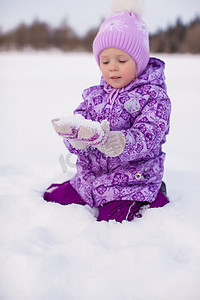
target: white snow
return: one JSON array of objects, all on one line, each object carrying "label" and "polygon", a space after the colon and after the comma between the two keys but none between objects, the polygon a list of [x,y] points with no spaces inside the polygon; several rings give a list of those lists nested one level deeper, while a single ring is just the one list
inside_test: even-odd
[{"label": "white snow", "polygon": [[99,83],[100,73],[92,55],[81,53],[67,54],[56,52],[40,53],[0,53],[0,94],[1,104],[0,135],[1,139],[0,158],[0,292],[0,300],[101,300],[196,300],[200,299],[200,287],[199,283],[200,271],[200,195],[199,188],[200,176],[199,141],[200,89],[199,80],[200,56],[184,55],[159,55],[166,63],[166,72],[168,91],[172,101],[171,131],[164,149],[167,154],[164,180],[167,186],[171,203],[163,208],[147,210],[142,218],[131,222],[97,222],[95,218],[96,210],[76,205],[63,206],[43,201],[42,194],[46,187],[53,182],[61,182],[73,176],[75,171],[74,164],[76,158],[68,153],[62,141],[55,133],[51,125],[51,118],[70,115],[80,102],[83,89]]},{"label": "white snow", "polygon": [[65,128],[65,126],[70,127],[70,126],[75,128],[78,129],[81,127],[87,128],[88,129],[94,131],[94,130],[100,134],[98,135],[103,135],[104,133],[100,123],[99,122],[85,119],[81,114],[77,114],[69,116],[53,119],[52,122],[53,126],[60,126]]}]

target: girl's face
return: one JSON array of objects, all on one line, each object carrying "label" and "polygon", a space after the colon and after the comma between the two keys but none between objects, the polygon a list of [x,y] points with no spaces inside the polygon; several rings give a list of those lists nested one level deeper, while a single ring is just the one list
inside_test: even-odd
[{"label": "girl's face", "polygon": [[126,86],[127,85],[136,78],[137,72],[137,67],[135,61],[125,52],[119,49],[113,48],[108,48],[104,50],[103,50],[100,55],[100,68],[102,72],[102,74],[106,82],[112,86],[114,88],[121,88]]}]

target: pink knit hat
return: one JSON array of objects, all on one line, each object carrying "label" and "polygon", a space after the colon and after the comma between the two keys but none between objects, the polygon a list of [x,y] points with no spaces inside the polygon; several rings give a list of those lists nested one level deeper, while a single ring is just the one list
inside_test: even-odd
[{"label": "pink knit hat", "polygon": [[99,56],[102,51],[107,48],[117,48],[122,50],[129,54],[133,58],[137,65],[137,76],[139,77],[145,69],[148,63],[149,59],[149,39],[147,26],[141,18],[132,12],[125,11],[121,11],[107,18],[101,26],[97,35],[94,40],[93,45],[93,51],[96,61],[100,66]]}]

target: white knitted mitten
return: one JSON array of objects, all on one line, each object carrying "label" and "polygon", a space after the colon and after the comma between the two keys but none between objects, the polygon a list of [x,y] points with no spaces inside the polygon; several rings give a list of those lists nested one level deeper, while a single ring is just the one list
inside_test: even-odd
[{"label": "white knitted mitten", "polygon": [[79,115],[70,116],[70,117],[61,118],[57,118],[52,120],[52,124],[57,134],[65,138],[70,139],[76,139],[78,134],[78,129],[81,125],[83,121],[84,120],[85,120],[83,116],[79,114]]},{"label": "white knitted mitten", "polygon": [[68,139],[69,143],[73,146],[72,147],[78,150],[83,150],[88,148],[89,146],[88,144],[80,140],[74,139]]},{"label": "white knitted mitten", "polygon": [[106,142],[97,146],[98,150],[110,157],[115,157],[120,155],[123,151],[125,147],[125,137],[123,133],[119,131],[110,131],[109,136]]},{"label": "white knitted mitten", "polygon": [[96,127],[86,127],[84,126],[79,128],[78,135],[78,139],[91,146],[96,148],[103,153],[110,157],[114,157],[118,156],[123,152],[125,145],[125,137],[123,133],[119,131],[110,131],[109,121],[105,120],[100,123],[103,134],[100,129],[99,133]]},{"label": "white knitted mitten", "polygon": [[101,123],[97,122],[88,123],[90,122],[85,122],[84,126],[81,126],[78,131],[78,135],[77,139],[82,141],[88,144],[89,145],[94,147],[98,145],[103,144],[107,141],[110,130],[109,122],[107,120],[103,120]]}]

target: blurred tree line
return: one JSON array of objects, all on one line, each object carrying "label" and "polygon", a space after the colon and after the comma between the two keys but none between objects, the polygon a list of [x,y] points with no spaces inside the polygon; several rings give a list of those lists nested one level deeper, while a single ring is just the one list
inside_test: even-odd
[{"label": "blurred tree line", "polygon": [[193,21],[186,25],[182,23],[181,19],[178,19],[175,25],[168,27],[165,31],[161,30],[154,34],[150,36],[150,46],[151,52],[155,52],[176,53],[187,53],[187,52],[195,54],[200,52],[200,18],[196,17]]},{"label": "blurred tree line", "polygon": [[[97,33],[98,28],[91,29],[82,37],[78,36],[74,30],[69,26],[66,20],[62,21],[60,25],[56,28],[53,28],[47,23],[36,20],[31,25],[21,24],[12,30],[4,33],[0,31],[0,50],[6,50],[8,51],[13,49],[22,50],[29,47],[38,50],[46,50],[52,48],[58,48],[64,51],[92,51],[92,42]],[[178,19],[175,25],[169,27],[165,30],[160,30],[150,36],[150,46],[151,52],[180,53],[200,53],[200,18],[196,17],[193,21],[186,25],[182,23],[181,19]]]}]

